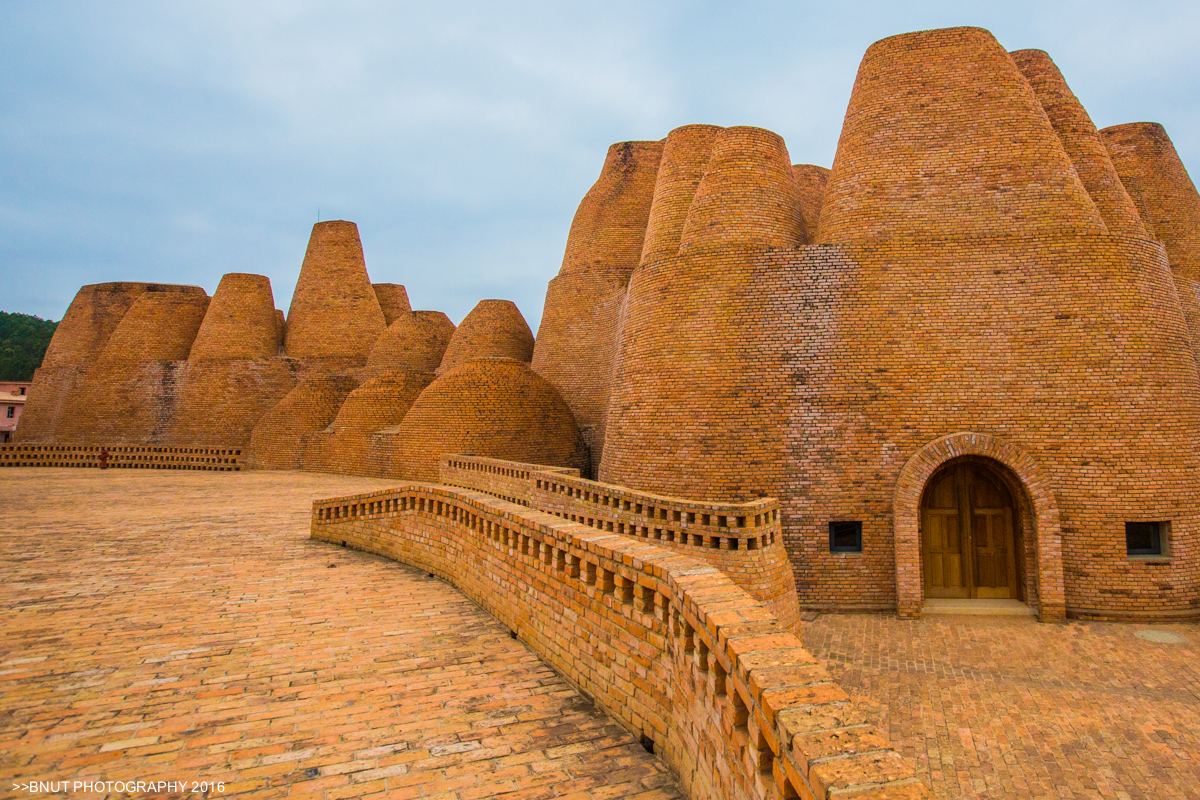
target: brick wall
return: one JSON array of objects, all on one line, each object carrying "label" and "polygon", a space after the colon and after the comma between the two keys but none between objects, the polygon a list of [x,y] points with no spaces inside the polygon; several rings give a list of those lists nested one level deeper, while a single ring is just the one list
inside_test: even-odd
[{"label": "brick wall", "polygon": [[278,327],[269,277],[260,275],[231,273],[223,276],[211,300],[187,357],[192,362],[219,360],[247,360],[276,357],[279,348]]},{"label": "brick wall", "polygon": [[1083,184],[1109,231],[1116,234],[1146,238],[1147,232],[1135,207],[1119,178],[1106,148],[1092,120],[1071,90],[1049,55],[1039,50],[1021,50],[1010,54],[1019,70],[1029,82]]},{"label": "brick wall", "polygon": [[439,481],[444,484],[474,489],[599,530],[635,537],[700,558],[716,567],[767,608],[784,627],[798,632],[800,619],[795,584],[781,534],[777,502],[769,499],[740,504],[712,503],[649,494],[581,478],[575,470],[451,454],[440,459]]},{"label": "brick wall", "polygon": [[524,318],[515,304],[507,300],[487,299],[479,302],[453,332],[440,364],[436,372],[440,374],[463,364],[472,359],[489,357],[510,358],[520,362],[530,362],[533,353],[534,338]]},{"label": "brick wall", "polygon": [[107,449],[109,453],[107,467],[117,469],[167,469],[213,471],[240,471],[241,449],[232,447],[185,448],[127,445],[58,445],[18,444],[14,445],[0,445],[0,467],[100,468],[101,449]]},{"label": "brick wall", "polygon": [[735,797],[868,798],[930,797],[909,763],[891,749],[882,733],[870,724],[877,712],[850,701],[793,634],[780,626],[763,607],[716,568],[677,552],[594,530],[476,492],[440,486],[410,485],[394,490],[314,502],[312,538],[385,555],[445,578],[477,602],[606,712],[653,747],[676,772],[688,796],[700,800]]},{"label": "brick wall", "polygon": [[1100,132],[1111,154],[1120,178],[1141,210],[1142,216],[1151,232],[1164,243],[1188,324],[1194,354],[1200,369],[1200,196],[1163,127],[1156,123],[1132,123],[1107,128]]}]

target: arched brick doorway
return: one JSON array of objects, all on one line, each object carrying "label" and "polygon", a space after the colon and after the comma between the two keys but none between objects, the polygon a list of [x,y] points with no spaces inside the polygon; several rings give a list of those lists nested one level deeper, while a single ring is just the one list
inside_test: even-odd
[{"label": "arched brick doorway", "polygon": [[1015,499],[1020,490],[1015,477],[999,463],[974,456],[966,456],[943,464],[927,481],[920,509],[920,528],[924,598],[973,598],[1025,600],[1032,593],[1026,583],[1026,553],[1022,510]]},{"label": "arched brick doorway", "polygon": [[[1015,588],[1018,597],[1035,596],[1040,619],[1047,621],[1065,618],[1059,511],[1044,474],[1030,455],[1012,443],[987,434],[958,433],[930,442],[915,453],[900,471],[893,498],[893,515],[898,613],[905,617],[918,617],[926,595],[921,528],[921,517],[927,490],[942,491],[941,501],[946,499],[944,483],[951,470],[970,469],[998,483],[989,496],[979,500],[995,504],[978,506],[988,514],[1001,514],[1005,499],[1010,504],[1013,530],[1013,567],[1024,567]],[[974,524],[965,517],[972,514],[969,497],[964,499],[968,506],[960,525]],[[1020,546],[1025,558],[1018,560],[1015,548]],[[949,506],[930,506],[943,509],[944,515],[950,515]],[[962,478],[951,478],[952,488]],[[974,583],[983,583],[976,575]]]}]

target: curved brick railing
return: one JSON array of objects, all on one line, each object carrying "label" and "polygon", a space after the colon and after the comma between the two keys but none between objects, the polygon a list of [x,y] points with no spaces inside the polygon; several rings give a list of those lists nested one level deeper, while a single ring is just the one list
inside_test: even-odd
[{"label": "curved brick railing", "polygon": [[768,498],[742,503],[710,502],[656,495],[581,478],[576,470],[473,456],[449,455],[442,458],[439,474],[441,482],[496,494],[507,490],[509,500],[608,531],[697,547],[725,550],[756,550],[774,543],[779,535],[778,501]]},{"label": "curved brick railing", "polygon": [[107,467],[115,469],[160,469],[222,471],[240,471],[241,448],[201,447],[169,447],[149,445],[121,445],[107,446],[44,444],[0,445],[0,467],[44,467],[99,468],[101,450],[108,449]]},{"label": "curved brick railing", "polygon": [[507,626],[536,653],[661,756],[676,772],[688,796],[697,800],[735,798],[929,797],[911,767],[870,723],[871,711],[851,702],[790,631],[785,630],[764,607],[713,566],[677,551],[599,531],[475,491],[427,484],[411,484],[396,489],[313,502],[312,538],[388,556],[447,579]]},{"label": "curved brick railing", "polygon": [[477,490],[599,530],[639,538],[699,557],[717,567],[767,607],[778,620],[791,630],[799,630],[799,604],[792,567],[782,542],[777,500],[768,497],[744,503],[710,502],[663,496],[581,478],[576,470],[473,456],[449,455],[441,459],[439,471],[440,483]]}]

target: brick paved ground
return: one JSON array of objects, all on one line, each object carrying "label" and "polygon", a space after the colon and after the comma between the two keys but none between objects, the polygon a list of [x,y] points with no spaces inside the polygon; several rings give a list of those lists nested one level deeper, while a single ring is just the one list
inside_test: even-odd
[{"label": "brick paved ground", "polygon": [[[940,798],[1200,798],[1200,631],[1195,624],[1150,625],[1077,622],[1046,626],[1029,619],[989,617],[928,617],[911,622],[884,615],[822,615],[804,626],[804,640],[815,655],[827,661],[836,680],[851,693],[868,696],[882,704],[882,725],[899,751],[915,760]],[[1186,636],[1185,644],[1158,644],[1136,638],[1135,632],[1157,629]]]},{"label": "brick paved ground", "polygon": [[[5,521],[0,557],[0,797],[32,795],[12,790],[13,780],[225,781],[225,791],[208,797],[375,798],[678,798],[679,793],[665,765],[645,753],[629,734],[593,708],[492,619],[450,586],[387,560],[307,540],[310,499],[387,485],[370,479],[297,473],[214,473],[12,469],[0,472],[0,497]],[[70,791],[71,798],[101,795]]]}]

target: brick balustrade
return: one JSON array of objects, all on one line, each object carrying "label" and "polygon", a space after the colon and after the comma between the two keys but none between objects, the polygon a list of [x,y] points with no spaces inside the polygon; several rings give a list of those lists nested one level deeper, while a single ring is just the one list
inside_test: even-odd
[{"label": "brick balustrade", "polygon": [[165,469],[219,471],[240,471],[241,448],[169,447],[145,445],[116,445],[107,447],[87,445],[39,444],[0,445],[0,467],[67,467],[100,468],[100,450],[107,449],[109,453],[107,467],[117,469]]},{"label": "brick balustrade", "polygon": [[930,796],[908,762],[891,749],[882,733],[870,724],[874,712],[851,701],[800,643],[759,603],[716,568],[685,553],[591,528],[470,489],[413,483],[395,489],[313,502],[312,538],[392,557],[446,579],[492,614],[543,659],[666,760],[691,798],[914,798]]},{"label": "brick balustrade", "polygon": [[794,575],[781,537],[778,501],[768,497],[744,503],[710,502],[664,496],[635,491],[626,487],[579,478],[577,470],[473,456],[449,455],[441,458],[439,473],[440,483],[478,490],[601,531],[637,537],[697,557],[716,567],[761,603],[789,630],[799,631],[799,604]]}]

